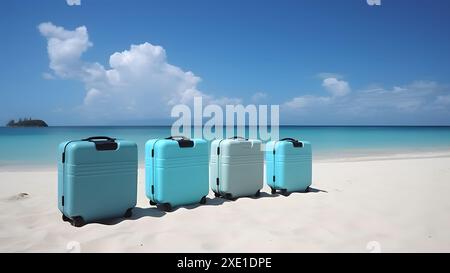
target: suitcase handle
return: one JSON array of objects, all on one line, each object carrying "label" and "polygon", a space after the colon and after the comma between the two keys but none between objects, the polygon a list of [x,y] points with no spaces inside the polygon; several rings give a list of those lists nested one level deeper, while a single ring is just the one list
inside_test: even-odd
[{"label": "suitcase handle", "polygon": [[190,148],[194,147],[194,141],[190,140],[190,139],[183,136],[171,136],[166,138],[168,140],[172,140],[177,141],[180,148]]},{"label": "suitcase handle", "polygon": [[113,142],[117,139],[113,138],[112,138],[105,136],[92,136],[94,137],[89,137],[81,140],[84,141],[89,141],[100,140],[104,140]]},{"label": "suitcase handle", "polygon": [[166,139],[171,140],[180,139],[184,140],[188,140],[190,139],[183,136],[169,136],[171,137],[167,137]]},{"label": "suitcase handle", "polygon": [[292,143],[294,147],[299,148],[303,147],[303,143],[293,138],[284,138],[279,141],[287,141]]},{"label": "suitcase handle", "polygon": [[[117,139],[104,136],[93,136],[95,137],[91,137],[87,138],[81,140],[84,141],[86,141],[93,142],[97,151],[106,151],[117,150],[119,144],[114,141]],[[97,141],[94,140],[99,140]]]},{"label": "suitcase handle", "polygon": [[233,137],[228,138],[230,139],[234,139],[234,140],[238,139],[245,140],[247,141],[248,139],[243,137],[235,136]]}]

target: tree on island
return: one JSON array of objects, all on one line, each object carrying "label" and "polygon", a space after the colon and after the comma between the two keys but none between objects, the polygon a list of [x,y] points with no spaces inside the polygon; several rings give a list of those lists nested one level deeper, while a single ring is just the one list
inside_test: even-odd
[{"label": "tree on island", "polygon": [[34,120],[30,117],[29,119],[25,118],[20,118],[16,123],[15,120],[10,120],[7,124],[6,126],[9,127],[48,127],[47,123],[45,121],[38,119],[34,119]]}]

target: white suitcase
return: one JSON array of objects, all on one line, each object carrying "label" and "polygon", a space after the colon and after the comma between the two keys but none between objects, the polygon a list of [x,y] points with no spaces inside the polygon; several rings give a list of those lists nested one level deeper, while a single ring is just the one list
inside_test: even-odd
[{"label": "white suitcase", "polygon": [[235,137],[230,139],[224,139],[214,140],[211,145],[210,161],[209,168],[209,176],[210,186],[216,197],[220,196],[229,199],[233,199],[245,196],[259,196],[260,191],[263,187],[264,175],[264,154],[261,148],[262,144],[260,140],[248,140],[243,138]]}]

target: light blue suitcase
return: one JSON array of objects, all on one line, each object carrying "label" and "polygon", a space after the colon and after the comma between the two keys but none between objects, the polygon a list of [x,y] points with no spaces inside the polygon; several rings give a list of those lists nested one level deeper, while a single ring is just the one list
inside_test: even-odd
[{"label": "light blue suitcase", "polygon": [[264,184],[264,154],[261,148],[262,142],[256,139],[250,140],[238,137],[226,139],[222,139],[214,140],[211,145],[210,163],[209,165],[210,171],[209,176],[210,186],[216,197],[223,197],[227,199],[233,199],[246,196],[259,196]]},{"label": "light blue suitcase", "polygon": [[171,137],[164,139],[154,139],[147,141],[145,146],[146,194],[149,199],[151,205],[158,205],[163,211],[171,211],[173,207],[197,203],[204,204],[209,191],[208,176],[208,145],[206,141],[202,139],[190,139],[183,137]]},{"label": "light blue suitcase", "polygon": [[278,189],[284,194],[288,192],[300,191],[307,192],[312,182],[312,152],[310,143],[305,141],[301,141],[291,138],[286,138],[279,141],[271,141],[266,144],[265,162],[266,166],[266,181],[272,191],[273,195]]},{"label": "light blue suitcase", "polygon": [[137,167],[138,161],[137,146],[134,142],[123,140],[118,140],[107,137],[92,137],[87,139],[63,142],[59,146],[58,181],[58,208],[62,212],[64,221],[69,221],[73,226],[82,227],[85,223],[107,218],[122,217],[131,217],[132,211],[136,204],[137,194]]}]

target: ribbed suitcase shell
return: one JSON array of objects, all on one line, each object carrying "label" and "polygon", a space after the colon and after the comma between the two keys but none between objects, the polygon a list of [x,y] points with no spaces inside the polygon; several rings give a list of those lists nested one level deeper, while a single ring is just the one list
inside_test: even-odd
[{"label": "ribbed suitcase shell", "polygon": [[[137,146],[134,142],[123,140],[116,140],[117,146],[117,150],[112,150],[100,151],[96,150],[94,142],[86,141],[70,141],[59,144],[58,185],[58,208],[65,216],[71,218],[77,216],[81,216],[85,222],[89,222],[106,218],[119,217],[123,216],[128,209],[135,207],[137,196],[137,163],[138,159],[137,150]],[[62,158],[64,153],[64,159],[64,164]]]},{"label": "ribbed suitcase shell", "polygon": [[[211,189],[216,193],[222,196],[226,196],[226,194],[231,194],[232,198],[254,195],[263,188],[264,181],[263,168],[264,155],[261,149],[261,140],[224,139],[222,140],[215,140],[211,143],[209,180]],[[218,178],[219,183],[216,182]]]},{"label": "ribbed suitcase shell", "polygon": [[298,141],[303,144],[302,147],[294,147],[293,143],[288,141],[271,141],[266,144],[265,160],[266,168],[266,183],[272,188],[277,190],[298,191],[306,191],[312,182],[312,155],[311,144],[306,141]]},{"label": "ribbed suitcase shell", "polygon": [[146,142],[145,148],[146,190],[146,196],[152,201],[159,204],[169,203],[173,207],[201,202],[202,197],[207,196],[209,191],[208,182],[208,145],[206,141],[202,139],[191,139],[194,143],[194,147],[181,148],[176,140],[162,139],[153,139]]}]

